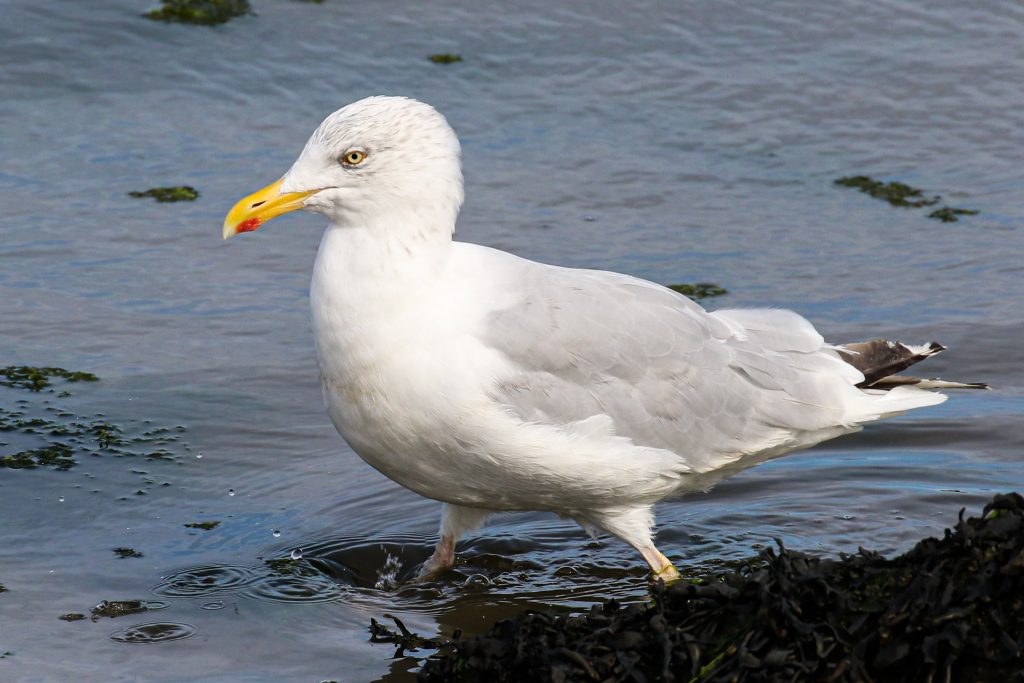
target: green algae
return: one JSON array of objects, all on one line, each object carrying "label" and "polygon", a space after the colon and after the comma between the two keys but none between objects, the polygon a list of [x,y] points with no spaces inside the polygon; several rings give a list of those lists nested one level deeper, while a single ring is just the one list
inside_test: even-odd
[{"label": "green algae", "polygon": [[68,445],[61,443],[56,443],[41,448],[23,451],[14,454],[0,457],[0,467],[5,467],[11,469],[30,469],[38,467],[52,467],[59,471],[68,470],[76,464],[72,450]]},{"label": "green algae", "polygon": [[171,187],[163,187],[153,188],[143,191],[134,191],[128,192],[129,196],[139,198],[152,197],[158,202],[162,203],[184,201],[193,201],[199,197],[198,191],[189,186],[175,186]]},{"label": "green algae", "polygon": [[923,195],[923,191],[900,182],[883,183],[868,176],[859,175],[843,177],[834,181],[835,185],[854,188],[876,199],[888,202],[891,206],[910,208],[919,208],[936,204],[942,199],[938,196],[928,198]]},{"label": "green algae", "polygon": [[459,54],[447,53],[439,53],[435,54],[429,55],[428,59],[433,63],[440,64],[450,64],[462,62],[463,58]]},{"label": "green algae", "polygon": [[[833,183],[840,186],[855,188],[876,199],[888,202],[892,206],[904,208],[921,208],[936,205],[943,199],[939,194],[927,198],[921,190],[897,181],[884,183],[867,176],[859,175],[839,178]],[[955,222],[959,220],[958,216],[978,215],[979,211],[946,206],[930,211],[928,218],[945,222]]]},{"label": "green algae", "polygon": [[162,6],[142,15],[150,19],[168,22],[202,25],[215,25],[224,23],[233,18],[252,13],[249,0],[161,0]]},{"label": "green algae", "polygon": [[958,216],[965,215],[976,215],[980,212],[976,210],[965,209],[946,206],[928,213],[928,218],[939,220],[943,222],[956,222],[959,220]]},{"label": "green algae", "polygon": [[57,618],[65,621],[70,622],[85,620],[87,617],[85,614],[74,612],[61,615]]},{"label": "green algae", "polygon": [[50,386],[50,379],[59,378],[71,382],[93,382],[98,381],[98,377],[92,373],[77,371],[69,371],[63,368],[55,367],[9,366],[0,369],[0,386],[28,389],[29,391],[38,392]]},{"label": "green algae", "polygon": [[683,283],[666,285],[671,290],[695,300],[725,295],[729,292],[724,288],[712,283]]},{"label": "green algae", "polygon": [[221,521],[207,521],[203,522],[196,522],[183,524],[186,528],[195,529],[207,530],[211,530],[215,528],[220,525]]},{"label": "green algae", "polygon": [[91,610],[92,620],[95,621],[102,617],[113,618],[135,614],[148,611],[152,608],[151,604],[141,600],[115,600],[111,601],[103,600]]},{"label": "green algae", "polygon": [[[52,388],[46,392],[47,399],[34,398],[58,380],[70,382],[96,382],[99,378],[94,374],[53,367],[9,366],[0,370],[0,389],[27,390],[30,398],[19,398],[5,406],[0,396],[0,467],[11,469],[51,468],[57,470],[67,470],[75,466],[81,456],[143,457],[149,460],[173,460],[177,456],[168,448],[177,445],[185,428],[181,426],[168,427],[152,426],[150,421],[129,420],[126,424],[116,424],[98,413],[90,416],[80,415],[66,408],[63,400],[71,394],[54,394]],[[11,447],[5,454],[4,447],[10,447],[9,441],[20,442],[17,449]]]},{"label": "green algae", "polygon": [[112,549],[116,556],[121,559],[134,558],[141,558],[145,556],[140,552],[128,547],[118,547],[113,549]]}]

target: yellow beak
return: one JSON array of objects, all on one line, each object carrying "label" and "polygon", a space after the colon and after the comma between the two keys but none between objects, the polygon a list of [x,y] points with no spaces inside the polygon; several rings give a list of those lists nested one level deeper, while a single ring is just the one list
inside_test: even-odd
[{"label": "yellow beak", "polygon": [[244,198],[234,205],[227,215],[223,225],[223,236],[225,240],[241,232],[254,231],[264,223],[286,213],[302,208],[306,199],[317,191],[281,193],[280,189],[284,178]]}]

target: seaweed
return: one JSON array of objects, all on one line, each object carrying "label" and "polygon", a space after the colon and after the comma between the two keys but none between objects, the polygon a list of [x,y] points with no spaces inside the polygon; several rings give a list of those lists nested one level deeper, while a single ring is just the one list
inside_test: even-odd
[{"label": "seaweed", "polygon": [[50,386],[50,378],[60,378],[70,382],[93,382],[98,381],[98,377],[92,373],[77,371],[69,371],[63,368],[55,367],[8,366],[0,369],[0,386],[29,389],[29,391],[38,392]]},{"label": "seaweed", "polygon": [[965,209],[945,206],[929,213],[927,217],[944,222],[957,222],[960,215],[976,215],[980,212],[976,210]]},{"label": "seaweed", "polygon": [[[965,520],[961,509],[958,523],[940,539],[929,538],[892,560],[867,550],[827,560],[787,549],[781,543],[760,553],[761,566],[725,572],[696,583],[653,584],[650,602],[624,605],[613,599],[575,616],[532,611],[498,622],[483,636],[425,643],[442,651],[423,664],[420,681],[689,681],[693,683],[715,681],[1018,681],[1024,666],[1024,498],[1015,493],[995,496],[979,517]],[[392,632],[372,624],[373,639],[408,648],[417,644],[414,634]]]},{"label": "seaweed", "polygon": [[85,614],[73,612],[71,613],[67,613],[59,616],[58,619],[70,622],[84,620],[88,617]]},{"label": "seaweed", "polygon": [[[923,191],[900,182],[883,183],[868,176],[859,175],[843,177],[833,181],[836,185],[855,188],[874,198],[888,202],[891,206],[906,208],[919,208],[931,206],[939,203],[943,198],[938,195],[925,198]],[[944,222],[957,222],[960,215],[977,215],[979,211],[945,206],[929,212],[927,217]]]},{"label": "seaweed", "polygon": [[[151,10],[143,15],[150,19],[169,22],[205,25],[215,25],[224,23],[233,18],[252,13],[249,0],[161,0],[162,7]],[[176,200],[161,200],[157,201],[178,201]]]},{"label": "seaweed", "polygon": [[30,469],[38,467],[52,467],[58,471],[68,470],[76,464],[71,447],[62,443],[54,443],[47,446],[0,457],[0,467],[5,467],[11,469]]},{"label": "seaweed", "polygon": [[207,530],[211,530],[219,526],[221,522],[216,520],[214,521],[196,522],[183,524],[186,528],[195,529]]},{"label": "seaweed", "polygon": [[153,188],[143,191],[132,191],[128,193],[129,196],[139,198],[152,197],[158,202],[162,203],[184,201],[193,201],[199,197],[198,191],[189,186],[175,186],[171,187],[163,187]]},{"label": "seaweed", "polygon": [[127,558],[140,558],[145,556],[140,552],[128,547],[118,547],[113,549],[113,551],[118,558],[126,559]]},{"label": "seaweed", "polygon": [[929,198],[924,197],[923,191],[900,182],[895,182],[884,183],[867,176],[860,175],[843,177],[833,181],[837,185],[855,188],[876,199],[888,202],[892,206],[912,208],[919,208],[936,204],[942,198],[937,196]]},{"label": "seaweed", "polygon": [[727,290],[713,283],[684,283],[665,285],[668,289],[684,295],[694,300],[698,300],[706,298],[719,296],[727,294]]},{"label": "seaweed", "polygon": [[141,600],[118,600],[110,601],[104,600],[91,609],[91,620],[96,621],[101,617],[115,618],[149,611],[152,607],[151,604]]},{"label": "seaweed", "polygon": [[451,64],[461,62],[463,61],[462,55],[450,53],[438,53],[429,55],[428,58],[432,63],[441,64]]}]

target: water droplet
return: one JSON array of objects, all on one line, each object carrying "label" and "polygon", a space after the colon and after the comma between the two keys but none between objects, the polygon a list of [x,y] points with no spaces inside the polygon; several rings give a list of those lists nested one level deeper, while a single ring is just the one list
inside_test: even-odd
[{"label": "water droplet", "polygon": [[594,216],[590,215],[585,215],[582,219],[586,222],[594,222],[597,220]]},{"label": "water droplet", "polygon": [[65,498],[64,496],[60,496],[57,501],[61,503],[65,502]]},{"label": "water droplet", "polygon": [[232,498],[235,494],[235,492],[233,488],[228,490],[228,496],[232,496]]},{"label": "water droplet", "polygon": [[281,534],[280,530],[275,529],[273,530],[272,531],[272,535],[276,538],[281,536]]},{"label": "water droplet", "polygon": [[303,552],[301,548],[296,548],[291,551],[290,556],[291,560],[299,560],[303,558]]},{"label": "water droplet", "polygon": [[197,459],[201,459],[203,456],[204,455],[200,452],[195,455],[196,460]]},{"label": "water droplet", "polygon": [[492,585],[492,581],[488,577],[481,574],[475,574],[468,577],[464,582],[463,587],[486,587]]},{"label": "water droplet", "polygon": [[396,556],[387,553],[386,559],[384,565],[378,573],[378,579],[375,583],[374,587],[378,590],[393,590],[399,586],[398,575],[402,565],[400,559]]}]

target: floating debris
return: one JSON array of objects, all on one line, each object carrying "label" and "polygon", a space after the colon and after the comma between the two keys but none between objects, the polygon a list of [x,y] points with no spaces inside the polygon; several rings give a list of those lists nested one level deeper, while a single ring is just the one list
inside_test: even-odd
[{"label": "floating debris", "polygon": [[435,54],[429,55],[428,59],[432,62],[438,64],[449,64],[461,62],[464,60],[460,54],[444,53]]},{"label": "floating debris", "polygon": [[196,522],[183,524],[186,528],[195,529],[207,530],[211,530],[217,527],[222,522],[218,521],[207,521],[203,522]]},{"label": "floating debris", "polygon": [[[384,615],[393,621],[398,628],[399,632],[394,631],[371,618],[370,633],[370,641],[376,643],[390,643],[396,645],[395,658],[404,656],[405,650],[414,651],[424,648],[437,649],[452,643],[445,639],[436,639],[423,637],[410,631],[399,618],[391,615]],[[460,632],[456,631],[455,638],[459,638]]]},{"label": "floating debris", "polygon": [[127,547],[118,547],[113,549],[113,551],[118,558],[140,558],[144,557],[143,553]]},{"label": "floating debris", "polygon": [[[884,183],[867,176],[860,175],[839,178],[833,182],[837,185],[855,188],[874,198],[888,202],[892,206],[907,208],[920,208],[935,205],[942,200],[942,196],[925,197],[922,190],[899,182]],[[977,215],[979,211],[950,207],[942,207],[929,213],[927,217],[944,222],[956,222],[959,215]]]},{"label": "floating debris", "polygon": [[98,382],[98,377],[92,373],[76,371],[69,371],[63,368],[55,367],[8,366],[0,369],[0,386],[29,389],[29,391],[38,392],[50,386],[50,378],[59,378],[72,382]]},{"label": "floating debris", "polygon": [[[169,22],[205,25],[215,25],[224,23],[233,18],[252,13],[249,0],[161,0],[162,7],[147,12],[144,16],[151,19]],[[175,200],[157,200],[161,201],[177,201]]]},{"label": "floating debris", "polygon": [[395,643],[399,648],[440,647],[444,653],[425,662],[420,681],[717,681],[1010,681],[1024,668],[1024,498],[1015,493],[994,496],[980,518],[962,519],[940,539],[928,538],[894,560],[863,549],[839,560],[818,558],[780,547],[761,552],[762,565],[729,572],[692,583],[655,584],[651,603],[624,605],[612,599],[579,616],[527,611],[513,620],[500,621],[481,637],[442,642],[420,639],[403,629],[399,635],[372,622],[371,641]]},{"label": "floating debris", "polygon": [[929,213],[928,217],[934,219],[944,222],[957,222],[960,215],[976,215],[980,212],[973,210],[950,207],[943,207]]},{"label": "floating debris", "polygon": [[168,202],[189,201],[193,201],[199,197],[198,191],[189,186],[177,186],[175,187],[166,187],[154,188],[144,191],[136,191],[128,192],[129,196],[139,198],[152,197],[158,202],[164,203]]},{"label": "floating debris", "polygon": [[683,283],[666,285],[668,289],[684,295],[694,300],[700,300],[706,298],[719,296],[727,294],[727,290],[713,283]]}]

